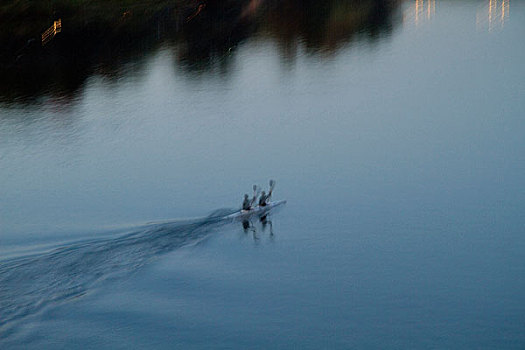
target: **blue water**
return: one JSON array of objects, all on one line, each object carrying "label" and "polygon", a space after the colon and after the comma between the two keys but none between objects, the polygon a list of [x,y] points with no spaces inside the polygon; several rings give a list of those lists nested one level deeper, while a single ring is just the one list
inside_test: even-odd
[{"label": "blue water", "polygon": [[[525,345],[525,114],[525,46],[521,45],[525,26],[525,5],[518,1],[406,1],[394,11],[389,29],[372,38],[366,32],[319,44],[305,34],[294,36],[265,26],[247,36],[220,57],[211,56],[205,65],[187,63],[183,44],[166,40],[147,53],[122,62],[114,73],[95,68],[73,94],[52,88],[39,95],[3,101],[0,105],[0,340],[1,348],[397,348],[522,349]],[[248,227],[215,219],[238,207],[255,182],[264,187],[270,178],[278,180],[273,199],[288,199],[285,208],[273,214],[267,226],[255,220]]]}]

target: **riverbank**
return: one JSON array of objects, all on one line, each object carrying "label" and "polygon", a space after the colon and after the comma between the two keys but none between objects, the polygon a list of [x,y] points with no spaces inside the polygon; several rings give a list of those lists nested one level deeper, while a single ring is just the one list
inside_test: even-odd
[{"label": "riverbank", "polygon": [[167,15],[181,14],[186,11],[191,11],[192,1],[182,0],[169,1],[163,0],[132,1],[128,0],[102,1],[98,0],[90,1],[81,1],[52,0],[48,1],[12,1],[0,6],[0,41],[5,49],[3,53],[4,58],[25,47],[28,41],[33,40],[38,41],[41,34],[57,20],[61,19],[66,33],[76,32],[81,28],[89,30],[100,28],[104,30],[107,36],[128,30],[136,31],[142,23],[147,23],[152,19],[162,14]]}]

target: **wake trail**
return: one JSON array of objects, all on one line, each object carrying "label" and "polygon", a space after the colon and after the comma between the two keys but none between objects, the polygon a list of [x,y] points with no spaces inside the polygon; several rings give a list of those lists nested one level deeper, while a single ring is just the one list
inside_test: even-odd
[{"label": "wake trail", "polygon": [[132,228],[117,237],[79,242],[59,247],[45,253],[8,259],[0,262],[0,339],[8,337],[16,329],[16,325],[27,317],[35,314],[49,306],[54,305],[82,296],[94,288],[96,284],[108,279],[124,276],[146,264],[156,257],[181,247],[199,242],[220,226],[229,222],[224,218],[235,210],[219,209],[204,218],[183,221],[154,223]]}]

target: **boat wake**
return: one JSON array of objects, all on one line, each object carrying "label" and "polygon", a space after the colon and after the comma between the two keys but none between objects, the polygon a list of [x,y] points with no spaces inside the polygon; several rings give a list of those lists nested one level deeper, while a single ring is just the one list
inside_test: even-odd
[{"label": "boat wake", "polygon": [[178,248],[200,242],[220,226],[232,222],[224,219],[235,210],[219,209],[204,218],[189,220],[154,223],[131,228],[116,237],[84,241],[57,247],[49,252],[8,259],[0,262],[0,339],[4,339],[13,334],[21,321],[40,312],[46,308],[84,295],[92,290],[102,281],[124,276],[146,264],[153,259]]}]

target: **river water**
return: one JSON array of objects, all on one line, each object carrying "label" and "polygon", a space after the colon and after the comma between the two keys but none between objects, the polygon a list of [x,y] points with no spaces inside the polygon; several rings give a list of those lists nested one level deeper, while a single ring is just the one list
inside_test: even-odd
[{"label": "river water", "polygon": [[[70,63],[63,71],[56,67],[45,78],[24,76],[0,90],[0,344],[2,348],[377,348],[429,348],[522,349],[525,345],[525,201],[525,2],[516,1],[443,1],[421,0],[374,6],[330,0],[322,9],[288,0],[281,8],[253,0],[238,13],[244,22],[195,39],[195,31],[210,29],[197,21],[207,10],[197,15],[183,35],[164,35],[160,25],[152,39],[128,52]],[[287,199],[287,204],[263,223],[253,220],[248,228],[219,219],[240,206],[243,197],[257,183],[266,190],[269,178],[277,180],[273,199]]]}]

